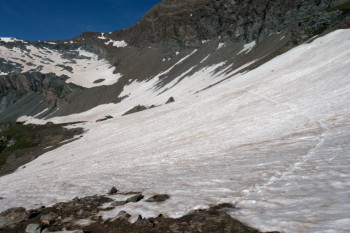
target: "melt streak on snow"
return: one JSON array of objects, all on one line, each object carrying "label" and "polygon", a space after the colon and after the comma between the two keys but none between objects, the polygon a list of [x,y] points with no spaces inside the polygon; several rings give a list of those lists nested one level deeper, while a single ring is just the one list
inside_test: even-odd
[{"label": "melt streak on snow", "polygon": [[[306,232],[350,232],[350,226],[350,56],[350,30],[340,30],[298,47],[249,72],[238,74],[207,90],[193,94],[195,89],[200,90],[204,87],[230,76],[231,71],[216,73],[214,65],[202,70],[203,74],[187,76],[173,88],[161,94],[151,86],[158,82],[132,83],[128,89],[133,93],[118,105],[105,105],[73,117],[89,118],[100,112],[112,114],[116,118],[100,123],[88,123],[84,125],[88,130],[84,137],[45,154],[14,173],[0,178],[0,196],[5,197],[0,203],[0,211],[15,206],[31,207],[41,203],[45,205],[69,200],[75,197],[106,193],[113,185],[124,191],[142,191],[146,198],[157,193],[168,193],[172,198],[161,204],[148,203],[144,201],[129,204],[101,214],[106,218],[116,216],[119,211],[124,210],[136,217],[139,213],[144,217],[154,217],[161,213],[171,217],[179,217],[192,210],[226,202],[235,203],[240,209],[229,214],[263,231]],[[150,104],[163,100],[173,95],[177,102],[119,118],[124,109],[133,107],[135,103]],[[72,116],[50,119],[56,122],[73,120]]]}]

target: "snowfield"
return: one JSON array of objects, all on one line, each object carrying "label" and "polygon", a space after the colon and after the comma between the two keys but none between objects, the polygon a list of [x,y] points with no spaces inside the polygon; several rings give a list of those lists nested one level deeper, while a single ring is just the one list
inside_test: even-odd
[{"label": "snowfield", "polygon": [[[236,204],[239,209],[229,212],[231,216],[263,231],[304,232],[350,232],[350,30],[338,30],[308,44],[304,44],[247,73],[231,72],[226,69],[216,72],[224,63],[211,66],[194,75],[183,74],[181,78],[160,89],[154,87],[159,81],[157,76],[147,82],[131,83],[123,92],[131,95],[118,104],[103,105],[84,113],[48,120],[58,122],[76,120],[91,120],[83,125],[88,131],[82,138],[43,155],[12,174],[0,178],[0,195],[6,199],[0,201],[0,211],[17,206],[32,207],[51,204],[89,195],[104,194],[114,185],[122,191],[142,191],[146,198],[158,193],[168,193],[172,198],[161,204],[149,203],[142,201],[125,205],[108,212],[100,212],[105,218],[114,217],[123,209],[131,214],[134,221],[140,213],[144,217],[155,217],[161,213],[170,217],[180,217],[193,210],[227,202]],[[122,113],[138,104],[150,105],[164,103],[170,96],[174,96],[176,102],[131,115],[120,117]],[[93,122],[97,118],[107,114],[114,115],[113,119],[98,123]],[[220,80],[224,81],[208,89],[200,91]]]},{"label": "snowfield", "polygon": [[[81,49],[70,51],[78,54],[81,57],[77,59],[67,59],[62,53],[57,50],[44,47],[42,48],[38,48],[32,45],[26,45],[24,50],[15,47],[11,49],[0,45],[0,56],[9,62],[15,63],[21,67],[22,72],[40,71],[42,73],[54,73],[59,76],[62,75],[66,75],[70,78],[66,82],[76,84],[80,86],[88,88],[106,85],[112,85],[118,82],[119,78],[123,76],[120,73],[114,74],[115,67],[110,65],[108,61],[104,59],[101,59],[95,54]],[[0,70],[0,75],[6,75],[7,73]]]}]

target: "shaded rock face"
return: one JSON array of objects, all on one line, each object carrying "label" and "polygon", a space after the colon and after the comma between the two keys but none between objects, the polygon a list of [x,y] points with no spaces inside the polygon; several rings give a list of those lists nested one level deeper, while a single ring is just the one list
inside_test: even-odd
[{"label": "shaded rock face", "polygon": [[65,82],[67,78],[66,76],[62,76],[58,77],[54,74],[42,74],[37,72],[31,73],[27,73],[17,74],[2,76],[0,79],[0,114],[9,106],[14,103],[18,101],[26,95],[35,93],[42,95],[42,100],[44,101],[47,108],[58,108],[66,105],[73,101],[82,92],[83,88],[73,84]]},{"label": "shaded rock face", "polygon": [[[288,0],[284,1],[272,0],[238,0],[234,1],[230,0],[164,0],[149,11],[137,24],[127,29],[114,32],[107,36],[115,40],[126,40],[129,44],[136,45],[146,45],[150,43],[171,43],[186,46],[192,45],[197,46],[201,44],[203,40],[208,40],[221,37],[223,41],[228,39],[235,42],[248,41],[261,41],[272,33],[288,30],[292,33],[297,41],[325,26],[330,25],[339,18],[342,13],[340,11],[332,12],[323,11],[343,1],[325,0],[312,0],[308,1],[300,0]],[[76,38],[80,40],[97,36],[93,33],[86,33]]]}]

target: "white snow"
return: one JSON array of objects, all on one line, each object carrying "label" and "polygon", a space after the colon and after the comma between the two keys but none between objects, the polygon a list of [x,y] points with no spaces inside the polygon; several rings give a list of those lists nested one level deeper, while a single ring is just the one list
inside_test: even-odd
[{"label": "white snow", "polygon": [[104,33],[101,33],[101,36],[98,37],[98,39],[104,40],[108,38],[104,37]]},{"label": "white snow", "polygon": [[[99,59],[97,55],[81,49],[76,50],[79,54],[86,57],[82,59],[75,59],[71,60],[62,57],[62,54],[56,50],[52,50],[47,48],[38,48],[32,45],[27,45],[26,48],[28,51],[17,48],[10,49],[0,45],[0,53],[2,58],[22,65],[22,72],[26,72],[42,66],[41,73],[54,73],[59,76],[62,75],[66,75],[70,78],[66,81],[69,83],[73,83],[88,88],[105,85],[112,85],[116,83],[122,75],[121,73],[113,74],[115,68],[111,66],[107,60],[103,59]],[[62,65],[71,67],[73,70],[70,72],[57,65]],[[99,79],[104,79],[104,82],[96,83],[93,82]],[[0,70],[1,74],[5,72]]]},{"label": "white snow", "polygon": [[104,43],[107,45],[110,45],[108,44],[112,43],[114,47],[122,48],[123,47],[127,47],[128,45],[124,40],[120,41],[108,40],[110,41]]},{"label": "white snow", "polygon": [[22,40],[20,40],[16,38],[8,37],[0,37],[0,41],[8,43],[19,42],[25,42]]},{"label": "white snow", "polygon": [[202,59],[200,63],[202,63],[207,60],[210,56],[209,54],[208,56],[207,56],[203,59]]},{"label": "white snow", "polygon": [[176,56],[180,54],[181,53],[177,51],[176,54]]},{"label": "white snow", "polygon": [[202,40],[202,44],[204,44],[210,41],[208,40]]},{"label": "white snow", "polygon": [[34,118],[38,117],[39,116],[48,110],[50,109],[47,108],[45,109],[34,116]]},{"label": "white snow", "polygon": [[246,53],[244,54],[248,54],[255,46],[256,45],[256,41],[252,41],[251,43],[245,44],[243,48],[238,54],[240,54],[244,52]]},{"label": "white snow", "polygon": [[217,50],[220,49],[225,46],[225,43],[219,43],[217,49]]},{"label": "white snow", "polygon": [[[249,72],[238,74],[203,92],[194,93],[218,80],[222,80],[232,75],[225,63],[210,66],[190,76],[182,75],[183,81],[161,94],[170,84],[159,90],[155,90],[159,75],[145,83],[132,82],[124,91],[131,96],[120,103],[100,106],[85,113],[74,115],[82,120],[107,112],[115,117],[108,121],[97,123],[92,122],[81,125],[88,130],[84,137],[45,154],[14,173],[0,178],[0,196],[5,197],[0,203],[0,211],[17,206],[31,207],[69,200],[77,196],[104,194],[114,185],[123,191],[142,191],[146,198],[157,193],[168,193],[172,198],[161,204],[148,203],[144,201],[129,204],[101,214],[106,218],[116,216],[120,210],[125,210],[135,218],[140,214],[144,217],[155,217],[160,213],[170,217],[179,217],[192,210],[226,202],[234,203],[241,208],[229,213],[234,217],[263,231],[304,232],[350,232],[350,226],[350,85],[350,30],[339,30],[307,44],[303,44]],[[120,117],[123,112],[138,104],[156,104],[165,100],[173,95],[176,102],[131,115]],[[49,119],[56,122],[72,121],[73,116]]]}]

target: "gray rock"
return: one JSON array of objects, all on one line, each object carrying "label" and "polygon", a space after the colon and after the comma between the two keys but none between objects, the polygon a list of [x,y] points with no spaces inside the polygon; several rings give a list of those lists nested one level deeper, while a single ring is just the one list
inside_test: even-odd
[{"label": "gray rock", "polygon": [[[109,192],[107,193],[110,195],[116,194],[118,192],[117,188],[113,186]],[[106,117],[107,117],[107,116],[106,115]]]},{"label": "gray rock", "polygon": [[122,219],[126,220],[130,218],[131,217],[128,213],[124,211],[120,211],[117,216],[118,219]]},{"label": "gray rock", "polygon": [[175,99],[172,97],[170,97],[166,103],[167,104],[174,102],[175,102]]},{"label": "gray rock", "polygon": [[127,203],[125,202],[127,201],[115,201],[110,205],[115,206],[121,206]]},{"label": "gray rock", "polygon": [[78,216],[83,217],[88,217],[92,215],[91,213],[82,209],[78,211],[77,214]]},{"label": "gray rock", "polygon": [[54,221],[54,220],[57,216],[57,214],[50,212],[50,213],[46,215],[42,215],[40,218],[41,221],[46,221],[50,223],[50,222]]},{"label": "gray rock", "polygon": [[147,199],[146,202],[163,202],[170,198],[170,196],[166,194],[159,194],[155,195]]},{"label": "gray rock", "polygon": [[41,225],[39,224],[29,224],[26,229],[25,232],[26,233],[41,233]]},{"label": "gray rock", "polygon": [[131,114],[142,111],[147,110],[147,107],[142,105],[138,105],[133,108],[124,113],[122,116]]},{"label": "gray rock", "polygon": [[137,194],[137,195],[131,197],[126,200],[126,203],[135,202],[137,202],[143,199],[145,197],[141,194]]}]

